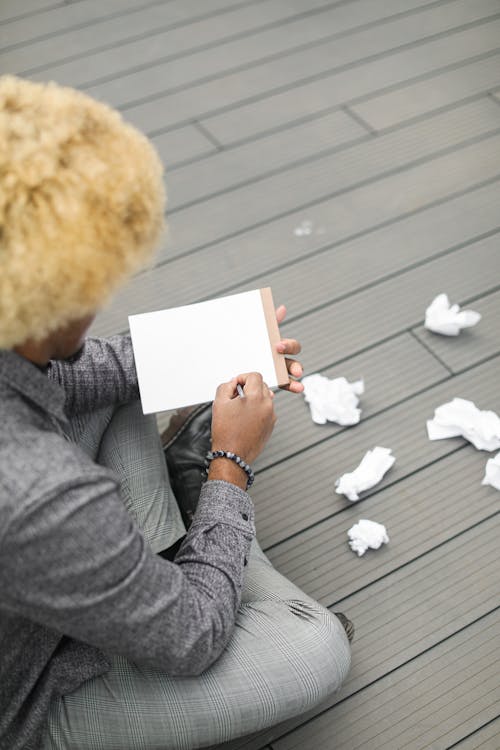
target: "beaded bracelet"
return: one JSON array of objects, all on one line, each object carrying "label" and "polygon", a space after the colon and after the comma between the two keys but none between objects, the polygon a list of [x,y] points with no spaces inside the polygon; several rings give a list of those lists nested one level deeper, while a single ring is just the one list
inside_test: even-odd
[{"label": "beaded bracelet", "polygon": [[247,489],[254,483],[254,474],[250,466],[238,455],[232,452],[220,450],[215,451],[210,451],[206,454],[205,463],[207,474],[209,465],[212,460],[220,457],[224,457],[229,459],[235,461],[246,474],[248,478],[247,483]]}]

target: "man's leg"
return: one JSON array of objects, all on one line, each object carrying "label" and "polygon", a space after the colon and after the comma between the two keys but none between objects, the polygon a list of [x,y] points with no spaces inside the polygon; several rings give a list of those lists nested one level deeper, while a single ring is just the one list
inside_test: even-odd
[{"label": "man's leg", "polygon": [[121,494],[128,511],[137,521],[154,552],[160,552],[172,546],[185,532],[179,509],[170,485],[160,438],[154,416],[143,416],[139,400],[117,407],[110,407],[76,417],[71,420],[68,437],[82,448],[94,461],[111,469],[117,474],[121,482]]},{"label": "man's leg", "polygon": [[274,569],[255,543],[247,566],[245,590],[233,637],[221,657],[202,675],[190,678],[170,677],[164,673],[134,665],[122,658],[114,658],[111,671],[102,677],[90,680],[73,693],[53,701],[43,750],[186,750],[213,745],[251,733],[308,710],[339,688],[349,669],[350,647],[343,628],[335,616],[308,597]]}]

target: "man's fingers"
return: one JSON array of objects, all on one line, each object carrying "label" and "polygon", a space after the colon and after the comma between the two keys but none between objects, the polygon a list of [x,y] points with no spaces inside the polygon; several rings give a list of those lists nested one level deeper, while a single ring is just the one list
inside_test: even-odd
[{"label": "man's fingers", "polygon": [[287,357],[286,362],[287,370],[292,377],[299,378],[303,376],[303,370],[302,366],[299,361],[288,359]]},{"label": "man's fingers", "polygon": [[287,312],[285,305],[279,305],[275,312],[278,325],[281,324],[284,320],[286,316]]},{"label": "man's fingers", "polygon": [[280,389],[288,391],[292,393],[301,393],[304,391],[304,387],[302,383],[298,381],[290,381],[289,384],[288,384],[284,386],[280,386]]},{"label": "man's fingers", "polygon": [[243,387],[244,387],[245,395],[260,394],[262,389],[263,381],[262,374],[255,372],[251,372],[238,375],[235,380]]},{"label": "man's fingers", "polygon": [[297,340],[293,339],[282,339],[276,346],[278,353],[282,354],[295,355],[299,354],[301,350],[301,345]]},{"label": "man's fingers", "polygon": [[222,400],[227,400],[233,398],[236,390],[237,379],[233,378],[232,380],[222,384],[218,386],[216,393],[216,398]]}]

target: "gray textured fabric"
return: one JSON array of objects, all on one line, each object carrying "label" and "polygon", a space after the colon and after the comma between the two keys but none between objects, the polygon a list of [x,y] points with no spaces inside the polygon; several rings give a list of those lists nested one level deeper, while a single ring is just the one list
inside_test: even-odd
[{"label": "gray textured fabric", "polygon": [[155,415],[144,415],[139,401],[135,400],[124,405],[104,407],[96,411],[75,415],[69,422],[68,437],[87,453],[91,459],[115,472],[120,482],[120,494],[125,507],[138,524],[154,552],[160,552],[172,546],[186,531],[178,506],[171,488]]},{"label": "gray textured fabric", "polygon": [[[52,702],[42,750],[189,750],[230,740],[259,730],[310,709],[339,687],[349,668],[350,650],[344,630],[335,616],[307,596],[275,570],[254,541],[245,575],[245,585],[233,635],[220,658],[205,672],[197,678],[172,677],[159,670],[140,667],[121,657],[113,657],[111,670],[103,676],[88,681],[78,690]],[[235,739],[231,746],[232,750],[240,744]]]},{"label": "gray textured fabric", "polygon": [[172,674],[194,675],[203,671],[221,654],[232,632],[241,594],[244,564],[254,533],[252,504],[247,494],[225,482],[207,482],[202,491],[198,512],[174,564],[156,556],[124,506],[116,474],[92,461],[84,451],[67,439],[69,416],[129,400],[138,394],[129,337],[107,341],[88,340],[81,357],[73,363],[52,365],[50,377],[12,351],[0,351],[0,661],[0,749],[11,750],[37,748],[51,696],[71,692],[91,676],[103,674],[110,664],[101,651],[123,657],[145,668],[158,668]]}]

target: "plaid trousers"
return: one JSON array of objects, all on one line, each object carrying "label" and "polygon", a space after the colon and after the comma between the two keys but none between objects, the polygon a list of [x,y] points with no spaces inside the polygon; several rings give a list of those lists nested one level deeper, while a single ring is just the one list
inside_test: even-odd
[{"label": "plaid trousers", "polygon": [[[105,675],[91,679],[74,692],[52,700],[42,750],[187,750],[216,745],[257,731],[310,709],[339,688],[350,667],[350,647],[343,628],[335,616],[306,595],[276,571],[254,540],[246,571],[244,592],[233,635],[224,652],[210,668],[198,677],[176,677],[129,662],[122,657],[111,656],[112,668]],[[155,419],[143,416],[138,403],[85,415],[73,420],[71,436],[97,461],[113,469],[121,478],[122,495],[127,508],[141,526],[153,550],[157,552],[170,546],[185,532],[177,505],[170,486]]]}]

